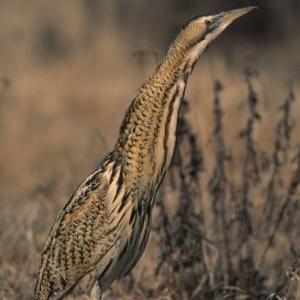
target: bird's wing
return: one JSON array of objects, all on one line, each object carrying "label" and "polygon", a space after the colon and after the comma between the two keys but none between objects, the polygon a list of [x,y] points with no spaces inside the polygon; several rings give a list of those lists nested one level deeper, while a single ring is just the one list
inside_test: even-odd
[{"label": "bird's wing", "polygon": [[43,253],[41,265],[36,286],[36,296],[40,293],[51,295],[64,294],[75,286],[74,285],[85,275],[94,269],[96,264],[109,252],[118,239],[118,231],[113,229],[111,219],[111,204],[117,196],[122,194],[122,188],[118,187],[123,183],[120,162],[111,156],[108,156],[102,163],[94,173],[90,176],[79,186],[66,205],[61,211],[57,217],[52,227]]}]

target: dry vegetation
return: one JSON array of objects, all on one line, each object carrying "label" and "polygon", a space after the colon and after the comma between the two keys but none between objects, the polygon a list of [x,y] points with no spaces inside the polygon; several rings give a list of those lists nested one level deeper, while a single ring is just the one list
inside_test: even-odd
[{"label": "dry vegetation", "polygon": [[[178,136],[178,143],[172,167],[164,183],[154,212],[153,231],[146,252],[132,274],[114,285],[106,294],[104,299],[161,299],[300,299],[299,275],[300,269],[300,188],[300,125],[297,119],[299,112],[299,83],[298,36],[286,37],[279,46],[277,40],[249,40],[237,31],[238,24],[212,47],[196,69],[190,81],[187,98],[182,107]],[[183,6],[178,4],[177,16],[164,27],[159,27],[164,22],[146,18],[139,31],[131,25],[129,12],[124,32],[114,18],[104,18],[103,14],[119,18],[122,7],[115,11],[108,5],[109,1],[66,1],[58,6],[33,0],[25,2],[15,0],[2,2],[0,12],[0,218],[0,299],[31,299],[41,251],[51,224],[58,210],[63,206],[71,192],[113,146],[121,119],[136,90],[161,57],[164,48],[156,30],[146,30],[148,23],[156,22],[164,39],[174,24],[179,27],[193,12],[186,10],[180,15]],[[142,21],[141,7],[132,5],[136,14],[132,16],[133,24]],[[101,3],[101,14],[97,15],[97,3]],[[221,10],[211,4],[211,11]]]}]

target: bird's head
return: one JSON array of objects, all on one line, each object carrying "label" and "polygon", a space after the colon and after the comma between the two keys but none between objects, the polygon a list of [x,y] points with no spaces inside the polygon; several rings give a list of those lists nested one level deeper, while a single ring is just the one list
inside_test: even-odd
[{"label": "bird's head", "polygon": [[239,9],[236,9],[210,16],[199,16],[194,18],[188,22],[186,26],[185,25],[174,42],[173,47],[180,49],[188,53],[187,59],[197,60],[203,51],[234,21],[240,17],[248,13],[257,7],[252,6]]}]

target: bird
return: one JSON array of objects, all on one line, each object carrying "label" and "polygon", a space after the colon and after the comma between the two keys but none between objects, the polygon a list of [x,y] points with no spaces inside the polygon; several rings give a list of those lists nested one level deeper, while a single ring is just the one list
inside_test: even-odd
[{"label": "bird", "polygon": [[175,146],[177,121],[181,102],[184,96],[188,79],[196,63],[202,54],[215,39],[235,20],[252,11],[255,7],[250,6],[231,10],[214,15],[194,17],[185,25],[171,44],[167,53],[152,75],[139,89],[136,96],[130,104],[120,128],[116,144],[113,149],[90,175],[78,187],[58,214],[52,226],[42,254],[34,292],[34,300],[59,300],[70,294],[77,296],[83,295],[93,300],[101,299],[103,292],[109,288],[113,282],[128,274],[134,267],[141,257],[148,241],[151,227],[151,214],[157,193],[171,162]]}]

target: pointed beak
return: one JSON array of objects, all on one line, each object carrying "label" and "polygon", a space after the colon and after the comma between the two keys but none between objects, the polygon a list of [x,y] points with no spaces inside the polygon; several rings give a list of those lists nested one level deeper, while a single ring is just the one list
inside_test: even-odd
[{"label": "pointed beak", "polygon": [[208,32],[214,31],[215,29],[219,28],[223,30],[234,21],[244,15],[257,8],[258,7],[252,6],[243,8],[239,9],[236,9],[225,12],[223,12],[214,16],[213,15],[212,22],[207,29]]}]

